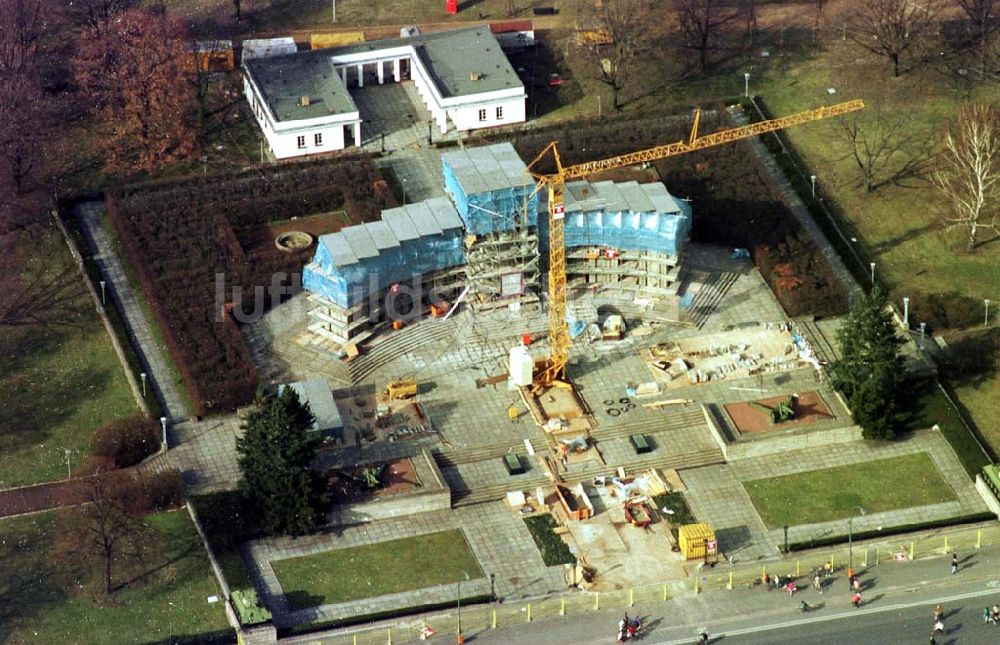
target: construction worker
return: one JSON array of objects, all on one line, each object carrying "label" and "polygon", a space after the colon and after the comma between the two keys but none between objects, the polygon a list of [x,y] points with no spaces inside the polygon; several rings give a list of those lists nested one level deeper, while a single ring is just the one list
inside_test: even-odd
[{"label": "construction worker", "polygon": [[519,419],[519,411],[515,405],[511,405],[508,409],[508,415],[512,423],[518,423]]}]

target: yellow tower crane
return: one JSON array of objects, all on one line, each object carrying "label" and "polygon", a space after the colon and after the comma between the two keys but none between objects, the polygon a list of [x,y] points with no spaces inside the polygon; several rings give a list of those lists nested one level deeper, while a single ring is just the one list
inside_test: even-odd
[{"label": "yellow tower crane", "polygon": [[[556,141],[550,142],[527,167],[538,183],[536,190],[548,189],[549,253],[549,294],[550,358],[535,380],[536,384],[545,387],[565,381],[565,369],[571,344],[566,317],[567,297],[564,236],[564,206],[563,195],[565,182],[598,172],[661,159],[687,153],[781,129],[848,113],[863,109],[863,100],[845,102],[725,130],[702,136],[698,134],[700,111],[696,111],[691,131],[688,139],[610,158],[563,167]],[[553,173],[541,173],[532,170],[550,151],[557,170]]]}]

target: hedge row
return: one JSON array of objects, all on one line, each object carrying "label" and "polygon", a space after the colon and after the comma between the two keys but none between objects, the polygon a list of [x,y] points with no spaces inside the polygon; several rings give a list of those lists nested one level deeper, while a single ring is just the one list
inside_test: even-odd
[{"label": "hedge row", "polygon": [[[889,527],[879,530],[874,530],[854,532],[850,537],[855,542],[877,539],[897,535],[941,528],[945,528],[995,520],[996,516],[988,511],[961,516]],[[849,542],[849,536],[845,534],[840,534],[809,540],[790,543],[787,548],[790,552],[843,544]]]},{"label": "hedge row", "polygon": [[265,237],[267,223],[345,208],[354,223],[375,219],[391,198],[375,184],[381,178],[368,156],[351,156],[282,164],[211,176],[184,177],[120,188],[107,194],[107,209],[163,334],[169,352],[187,386],[197,415],[229,411],[252,400],[259,378],[239,330],[232,317],[217,309],[217,285],[222,284],[223,303],[231,302],[237,287],[241,289],[240,306],[245,313],[266,311],[272,301],[267,289],[275,273],[284,273],[283,285],[292,285],[312,251],[286,254],[267,244],[251,250],[251,241]]}]

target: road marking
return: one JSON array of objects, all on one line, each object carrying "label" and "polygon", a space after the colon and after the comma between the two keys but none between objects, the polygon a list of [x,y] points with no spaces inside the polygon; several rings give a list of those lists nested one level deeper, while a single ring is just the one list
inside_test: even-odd
[{"label": "road marking", "polygon": [[[922,601],[889,605],[859,609],[826,615],[813,615],[799,619],[765,625],[708,633],[713,638],[730,637],[815,624],[819,622],[827,622],[857,616],[883,613],[911,608],[924,605],[949,603],[989,595],[993,595],[997,593],[994,587],[982,590]],[[689,645],[692,641],[692,636],[681,639],[657,642],[653,645]],[[1000,581],[992,581],[986,585],[992,587],[1000,586]]]}]

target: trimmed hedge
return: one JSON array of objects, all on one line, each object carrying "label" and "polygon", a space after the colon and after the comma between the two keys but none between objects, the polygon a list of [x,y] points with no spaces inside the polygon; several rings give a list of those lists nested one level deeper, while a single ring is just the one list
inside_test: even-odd
[{"label": "trimmed hedge", "polygon": [[575,564],[577,560],[570,550],[568,546],[554,531],[556,524],[555,520],[550,514],[545,514],[523,518],[540,552],[545,566],[551,566],[565,564]]},{"label": "trimmed hedge", "polygon": [[[336,628],[365,623],[372,623],[383,619],[400,617],[454,607],[456,603],[455,599],[449,601],[429,603],[396,609],[386,610],[364,614],[342,619],[308,623],[298,625],[288,628],[278,629],[278,637],[283,638]],[[461,600],[463,606],[487,603],[495,600],[489,595],[475,595],[473,596],[463,596]]]},{"label": "trimmed hedge", "polygon": [[268,622],[272,619],[272,615],[260,601],[255,589],[233,589],[231,592],[232,605],[239,618],[241,625],[248,626],[256,625]]},{"label": "trimmed hedge", "polygon": [[160,446],[161,430],[160,423],[144,414],[137,414],[132,416],[120,419],[100,427],[92,435],[90,448],[92,456],[109,460],[116,469],[135,465],[158,450]]},{"label": "trimmed hedge", "polygon": [[[851,538],[854,542],[874,539],[925,530],[950,527],[995,520],[996,516],[988,511],[972,514],[943,519],[889,527],[879,530],[854,532]],[[789,543],[789,552],[811,549],[847,543],[849,539],[847,533],[810,540]]]},{"label": "trimmed hedge", "polygon": [[236,289],[241,289],[239,305],[244,313],[260,315],[274,302],[269,288],[278,273],[284,277],[277,283],[287,289],[299,286],[301,269],[311,256],[311,249],[287,254],[259,241],[267,238],[267,222],[344,208],[354,223],[375,220],[383,208],[394,205],[390,193],[377,189],[378,172],[368,156],[339,156],[323,159],[283,163],[212,176],[193,176],[129,186],[109,191],[105,204],[140,286],[147,295],[170,354],[188,388],[197,415],[230,411],[251,401],[258,384],[258,375],[231,311]]}]

